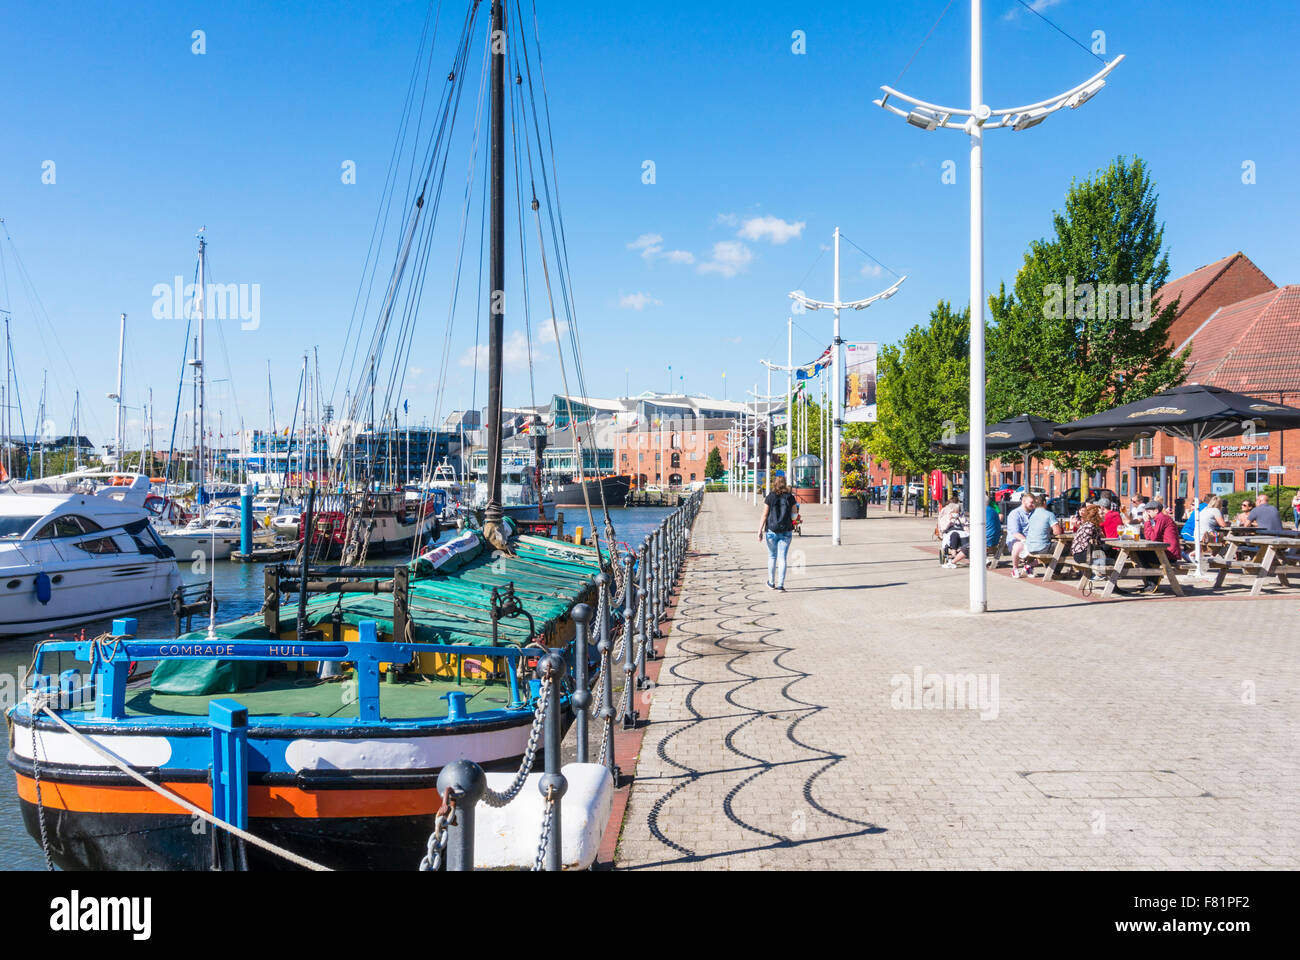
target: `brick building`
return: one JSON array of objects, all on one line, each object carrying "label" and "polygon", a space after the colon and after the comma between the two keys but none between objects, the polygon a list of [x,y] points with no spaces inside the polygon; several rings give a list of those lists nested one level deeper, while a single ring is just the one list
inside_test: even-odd
[{"label": "brick building", "polygon": [[[1170,343],[1177,354],[1190,348],[1186,382],[1212,385],[1293,405],[1300,404],[1300,284],[1279,288],[1240,251],[1166,284],[1156,295],[1163,302],[1179,299],[1179,309],[1170,329]],[[1200,460],[1201,494],[1234,492],[1269,485],[1269,466],[1287,466],[1286,478],[1293,484],[1300,475],[1300,430],[1221,438],[1203,444]],[[1192,494],[1193,449],[1190,443],[1158,433],[1121,451],[1112,467],[1090,479],[1090,484],[1115,490],[1122,496],[1147,495],[1175,505]],[[1079,483],[1078,470],[1067,475],[1046,461],[1031,461],[1031,484],[1046,488],[1051,496]],[[1022,483],[1022,460],[1010,457],[990,464],[994,481]]]},{"label": "brick building", "polygon": [[732,419],[712,418],[706,419],[667,421],[662,424],[630,429],[617,436],[615,454],[616,473],[631,475],[636,486],[643,487],[649,484],[677,485],[705,480],[705,471],[709,452],[717,446],[725,467],[730,461],[730,430],[736,421]]}]

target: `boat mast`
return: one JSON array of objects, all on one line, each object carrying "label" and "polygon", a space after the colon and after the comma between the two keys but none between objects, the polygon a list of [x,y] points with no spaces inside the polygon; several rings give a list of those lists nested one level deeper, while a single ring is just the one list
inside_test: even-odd
[{"label": "boat mast", "polygon": [[491,181],[489,307],[489,344],[487,454],[488,481],[484,533],[488,540],[501,547],[506,545],[500,529],[503,515],[501,490],[502,418],[502,358],[504,315],[504,111],[505,30],[503,0],[493,0],[491,10],[491,108],[490,131]]},{"label": "boat mast", "polygon": [[199,241],[198,284],[196,296],[198,315],[198,332],[196,356],[194,360],[197,403],[196,436],[196,494],[200,518],[205,515],[207,500],[204,487],[205,481],[205,463],[204,410],[205,388],[203,371],[205,339],[205,239],[200,233]]},{"label": "boat mast", "polygon": [[4,393],[2,398],[4,410],[4,427],[5,461],[6,473],[12,478],[12,446],[10,428],[10,417],[9,408],[12,401],[12,392],[11,383],[12,379],[10,337],[10,313],[5,311],[5,343],[6,377]]},{"label": "boat mast", "polygon": [[121,312],[120,317],[117,391],[115,395],[116,405],[115,430],[115,448],[116,470],[124,470],[123,441],[123,401],[122,397],[124,386],[124,345],[126,314]]}]

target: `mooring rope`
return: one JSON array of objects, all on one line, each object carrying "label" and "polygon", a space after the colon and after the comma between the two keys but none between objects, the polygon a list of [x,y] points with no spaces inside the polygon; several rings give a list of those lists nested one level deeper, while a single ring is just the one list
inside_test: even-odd
[{"label": "mooring rope", "polygon": [[135,770],[121,758],[76,729],[54,711],[45,700],[28,701],[32,711],[32,723],[34,732],[37,713],[43,712],[50,716],[61,728],[132,779],[165,797],[183,809],[251,844],[309,870],[318,871],[331,871],[331,869],[223,821],[167,788],[150,780]]}]

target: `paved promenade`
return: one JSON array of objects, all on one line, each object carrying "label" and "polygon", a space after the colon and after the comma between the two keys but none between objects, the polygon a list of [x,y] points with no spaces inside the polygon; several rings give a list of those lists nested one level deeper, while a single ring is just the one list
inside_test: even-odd
[{"label": "paved promenade", "polygon": [[1297,868],[1300,856],[1300,589],[1267,596],[1086,599],[1073,590],[989,575],[989,615],[967,614],[967,573],[938,567],[930,520],[877,513],[875,519],[843,522],[843,546],[831,547],[826,507],[805,509],[805,536],[794,538],[786,594],[765,587],[766,550],[757,537],[759,509],[720,493],[706,497],[656,687],[616,856],[618,869]]}]

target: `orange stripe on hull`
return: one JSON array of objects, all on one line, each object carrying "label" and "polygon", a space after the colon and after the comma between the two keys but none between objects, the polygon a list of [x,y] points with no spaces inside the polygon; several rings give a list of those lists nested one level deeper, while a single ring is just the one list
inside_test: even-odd
[{"label": "orange stripe on hull", "polygon": [[[428,816],[435,813],[441,803],[434,788],[400,789],[335,789],[307,790],[295,787],[251,785],[249,789],[249,815],[253,818],[315,818]],[[61,783],[43,779],[41,785],[41,801],[47,808],[81,812],[176,815],[188,812],[161,794],[140,786]],[[211,788],[205,784],[188,782],[174,783],[163,782],[163,786],[206,811],[211,811]],[[36,803],[36,788],[33,779],[17,774],[17,791],[20,798],[31,803]]]}]

